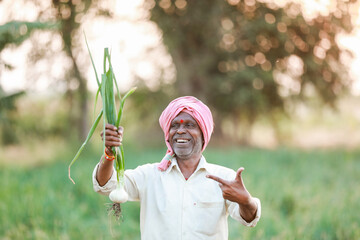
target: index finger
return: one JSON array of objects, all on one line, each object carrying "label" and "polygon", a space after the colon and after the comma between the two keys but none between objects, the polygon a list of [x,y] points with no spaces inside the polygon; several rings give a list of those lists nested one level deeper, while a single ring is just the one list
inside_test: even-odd
[{"label": "index finger", "polygon": [[224,185],[227,185],[227,181],[219,177],[212,175],[207,175],[206,177],[218,182]]}]

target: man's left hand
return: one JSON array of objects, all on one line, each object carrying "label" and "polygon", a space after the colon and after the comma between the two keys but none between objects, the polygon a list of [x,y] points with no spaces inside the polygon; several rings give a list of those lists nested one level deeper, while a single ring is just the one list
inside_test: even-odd
[{"label": "man's left hand", "polygon": [[235,202],[239,204],[244,205],[250,204],[252,199],[250,194],[247,190],[244,184],[242,179],[241,174],[244,169],[245,168],[241,167],[237,171],[235,179],[231,181],[228,181],[216,176],[212,175],[207,175],[207,177],[214,180],[218,182],[223,194],[223,198],[233,202]]},{"label": "man's left hand", "polygon": [[250,194],[247,190],[244,184],[242,179],[241,174],[244,169],[245,168],[241,167],[237,171],[235,179],[231,181],[228,181],[216,176],[212,175],[207,175],[207,177],[214,180],[218,182],[223,194],[223,198],[228,200],[234,202],[238,203],[240,207],[240,214],[245,221],[250,222],[255,218],[257,210],[257,205],[254,201]]}]

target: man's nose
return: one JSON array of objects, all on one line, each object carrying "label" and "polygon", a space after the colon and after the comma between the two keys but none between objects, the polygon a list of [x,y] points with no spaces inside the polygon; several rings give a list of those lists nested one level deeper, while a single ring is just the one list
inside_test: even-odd
[{"label": "man's nose", "polygon": [[177,132],[178,134],[185,133],[186,129],[184,125],[181,124],[177,130]]}]

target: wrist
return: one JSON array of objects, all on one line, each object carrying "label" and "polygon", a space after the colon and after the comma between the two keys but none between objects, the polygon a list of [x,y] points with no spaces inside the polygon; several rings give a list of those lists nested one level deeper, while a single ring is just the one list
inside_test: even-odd
[{"label": "wrist", "polygon": [[107,148],[105,148],[104,154],[104,158],[109,161],[113,161],[115,158],[115,156],[113,154],[112,150],[111,150]]},{"label": "wrist", "polygon": [[106,147],[105,150],[105,154],[108,156],[113,157],[114,155],[114,154],[111,147]]},{"label": "wrist", "polygon": [[240,202],[238,202],[238,204],[246,207],[252,206],[254,203],[254,201],[252,197],[250,195],[248,198]]}]

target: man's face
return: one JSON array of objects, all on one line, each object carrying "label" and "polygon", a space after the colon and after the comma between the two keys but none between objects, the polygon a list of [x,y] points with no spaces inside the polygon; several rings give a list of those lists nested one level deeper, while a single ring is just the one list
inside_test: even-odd
[{"label": "man's face", "polygon": [[185,160],[190,158],[201,154],[201,150],[203,145],[203,139],[201,130],[196,121],[192,116],[187,113],[182,112],[174,118],[170,125],[169,134],[169,142],[178,159],[182,159]]}]

